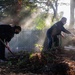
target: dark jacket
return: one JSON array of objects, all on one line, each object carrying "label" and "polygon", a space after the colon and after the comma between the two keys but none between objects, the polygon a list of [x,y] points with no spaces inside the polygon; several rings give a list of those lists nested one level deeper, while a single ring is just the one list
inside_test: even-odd
[{"label": "dark jacket", "polygon": [[52,36],[50,35],[56,36],[57,35],[61,35],[61,31],[66,32],[64,33],[70,34],[70,32],[63,27],[63,23],[60,21],[58,21],[58,22],[54,24],[51,28],[48,29],[47,34],[48,35]]},{"label": "dark jacket", "polygon": [[0,25],[0,37],[4,42],[4,39],[7,43],[8,42],[14,37],[14,28],[9,25],[2,25],[4,24]]}]

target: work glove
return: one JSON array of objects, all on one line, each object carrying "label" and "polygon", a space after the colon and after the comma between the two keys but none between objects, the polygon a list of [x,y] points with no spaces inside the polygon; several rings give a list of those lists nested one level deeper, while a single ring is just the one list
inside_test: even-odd
[{"label": "work glove", "polygon": [[7,44],[6,47],[9,51],[10,49],[10,48]]},{"label": "work glove", "polygon": [[61,32],[61,35],[64,39],[66,37],[65,34],[66,33]]},{"label": "work glove", "polygon": [[60,35],[64,38],[66,36],[63,34]]},{"label": "work glove", "polygon": [[9,44],[7,41],[5,45],[8,50],[10,49]]}]

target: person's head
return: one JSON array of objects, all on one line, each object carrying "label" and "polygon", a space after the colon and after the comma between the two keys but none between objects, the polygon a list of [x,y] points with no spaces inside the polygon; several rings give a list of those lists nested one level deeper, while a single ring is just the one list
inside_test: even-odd
[{"label": "person's head", "polygon": [[61,22],[64,24],[66,24],[67,18],[66,17],[62,17]]},{"label": "person's head", "polygon": [[21,27],[19,26],[14,26],[14,28],[15,32],[14,30],[15,34],[19,34],[20,30],[21,32]]}]

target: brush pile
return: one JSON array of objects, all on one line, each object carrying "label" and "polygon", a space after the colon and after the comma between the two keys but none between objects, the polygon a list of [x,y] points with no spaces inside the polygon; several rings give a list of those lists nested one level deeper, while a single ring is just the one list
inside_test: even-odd
[{"label": "brush pile", "polygon": [[75,60],[74,62],[75,58],[75,54],[74,54],[75,52],[72,52],[63,50],[63,53],[52,51],[46,51],[38,53],[34,53],[22,52],[16,53],[17,57],[15,58],[14,58],[9,54],[8,58],[9,60],[9,61],[4,63],[0,63],[0,75],[75,75],[75,70],[74,72],[75,68]]}]

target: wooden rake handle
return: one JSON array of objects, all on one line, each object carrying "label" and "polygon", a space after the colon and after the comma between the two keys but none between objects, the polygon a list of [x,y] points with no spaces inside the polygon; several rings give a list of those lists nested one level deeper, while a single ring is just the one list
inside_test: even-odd
[{"label": "wooden rake handle", "polygon": [[13,53],[9,47],[7,47],[7,46],[0,38],[0,40],[2,43],[9,51],[13,56],[17,56],[14,54]]}]

